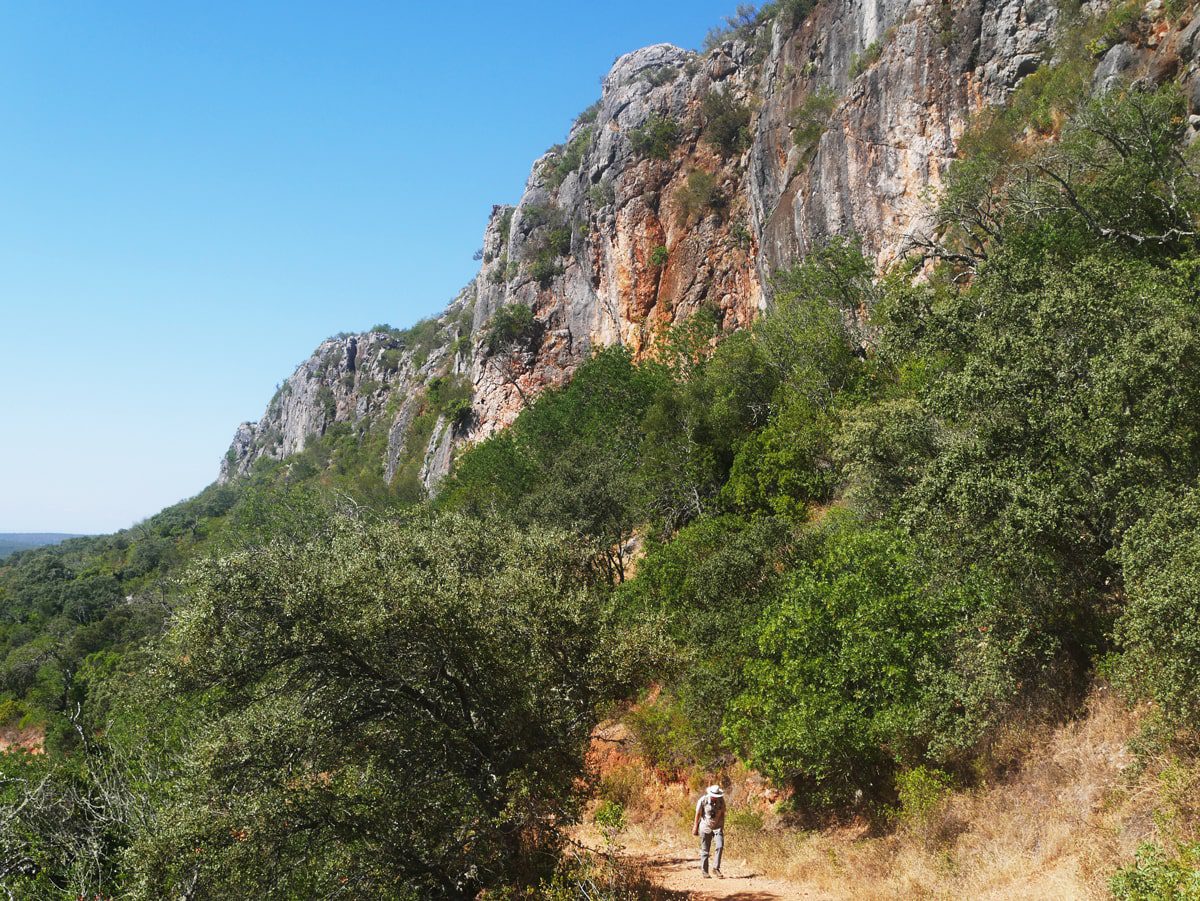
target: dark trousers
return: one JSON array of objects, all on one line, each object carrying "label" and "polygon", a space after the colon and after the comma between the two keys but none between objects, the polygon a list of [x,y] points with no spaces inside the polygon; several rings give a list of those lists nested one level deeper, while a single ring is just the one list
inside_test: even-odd
[{"label": "dark trousers", "polygon": [[707,831],[702,829],[700,833],[700,860],[702,872],[709,872],[710,848],[713,864],[713,870],[720,871],[724,840],[723,830]]}]

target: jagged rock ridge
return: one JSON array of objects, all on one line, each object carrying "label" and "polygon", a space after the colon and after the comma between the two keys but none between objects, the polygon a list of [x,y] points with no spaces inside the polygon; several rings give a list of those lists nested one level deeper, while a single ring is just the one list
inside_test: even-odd
[{"label": "jagged rock ridge", "polygon": [[[485,231],[479,275],[438,317],[409,330],[341,336],[325,342],[285,383],[259,422],[241,424],[221,468],[221,481],[248,472],[257,458],[285,459],[337,421],[388,431],[381,466],[389,482],[411,469],[427,491],[449,470],[455,449],[509,424],[531,396],[565,381],[594,347],[619,343],[643,357],[666,328],[706,306],[726,331],[746,327],[769,302],[771,273],[833,234],[856,234],[883,266],[929,225],[929,188],[936,188],[972,115],[1002,101],[1053,52],[1058,6],[1053,0],[831,0],[817,5],[795,28],[778,23],[740,34],[703,56],[662,43],[621,56],[604,79],[601,100],[574,124],[565,143],[535,162],[518,205],[494,207]],[[1172,30],[1161,21],[1161,0],[1150,0],[1136,40],[1110,47],[1096,72],[1098,81],[1139,72],[1174,74],[1181,65],[1198,86],[1192,57],[1197,25]],[[726,155],[702,138],[704,97],[716,91],[753,110],[747,144]],[[515,303],[532,310],[537,334],[501,355],[484,338],[493,315]],[[431,433],[413,429],[430,415],[430,385],[449,377],[470,385],[470,415],[438,415]],[[690,175],[705,172],[711,202],[697,210],[684,199]],[[677,124],[670,145],[647,153],[644,133],[663,121]],[[812,122],[804,141],[793,138]]]}]

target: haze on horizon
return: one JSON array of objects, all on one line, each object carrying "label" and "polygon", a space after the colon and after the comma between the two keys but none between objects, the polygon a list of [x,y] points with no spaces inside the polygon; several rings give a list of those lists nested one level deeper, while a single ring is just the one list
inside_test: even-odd
[{"label": "haze on horizon", "polygon": [[86,6],[38,4],[7,8],[0,20],[0,122],[9,138],[0,148],[5,216],[0,225],[0,308],[11,373],[7,439],[0,443],[0,531],[98,533],[124,528],[211,483],[238,422],[258,418],[277,384],[326,336],[386,322],[401,327],[440,310],[475,272],[473,259],[492,203],[516,201],[532,163],[599,94],[599,81],[617,55],[660,40],[693,47],[732,7],[724,2],[640,4],[619,0],[601,18],[545,1],[508,7],[468,3],[449,18],[431,6],[362,2],[330,9],[314,3]]}]

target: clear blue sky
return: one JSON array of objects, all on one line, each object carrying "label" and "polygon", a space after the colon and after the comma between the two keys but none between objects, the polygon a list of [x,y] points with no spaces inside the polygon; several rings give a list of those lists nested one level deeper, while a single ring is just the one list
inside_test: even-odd
[{"label": "clear blue sky", "polygon": [[733,2],[482,3],[96,2],[5,3],[0,9],[0,310],[6,383],[0,456],[0,531],[102,532],[126,526],[208,485],[239,421],[257,419],[274,389],[325,336],[387,322],[400,327],[439,310],[475,272],[473,260],[491,204],[517,199],[531,163],[599,93],[599,81],[617,55],[660,40],[695,48]]}]

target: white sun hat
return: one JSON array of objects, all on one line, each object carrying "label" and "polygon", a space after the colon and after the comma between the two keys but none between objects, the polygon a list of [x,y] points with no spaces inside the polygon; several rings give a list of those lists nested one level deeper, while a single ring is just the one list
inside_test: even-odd
[{"label": "white sun hat", "polygon": [[707,794],[714,797],[724,797],[724,792],[720,785],[713,785],[708,787]]}]

